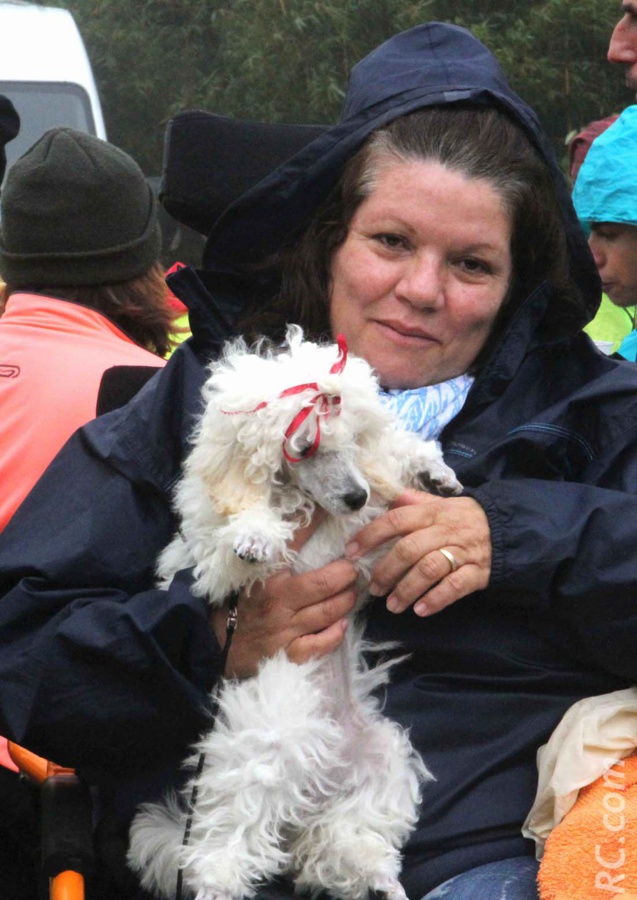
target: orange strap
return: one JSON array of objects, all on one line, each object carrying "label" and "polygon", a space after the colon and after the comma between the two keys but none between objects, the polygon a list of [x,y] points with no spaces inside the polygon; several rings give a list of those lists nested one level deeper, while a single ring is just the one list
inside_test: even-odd
[{"label": "orange strap", "polygon": [[84,900],[85,895],[83,878],[79,873],[72,871],[64,871],[50,880],[50,900]]},{"label": "orange strap", "polygon": [[11,757],[20,770],[34,781],[39,784],[43,782],[47,777],[56,774],[62,774],[67,773],[72,774],[74,770],[60,766],[41,757],[12,742],[8,742],[8,750]]}]

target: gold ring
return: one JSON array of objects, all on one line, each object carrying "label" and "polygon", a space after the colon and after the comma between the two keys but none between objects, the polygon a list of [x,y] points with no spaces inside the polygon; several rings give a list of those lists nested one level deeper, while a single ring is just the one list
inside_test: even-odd
[{"label": "gold ring", "polygon": [[446,549],[440,548],[438,552],[442,554],[449,563],[451,567],[451,573],[455,572],[458,568],[458,562],[450,551]]}]

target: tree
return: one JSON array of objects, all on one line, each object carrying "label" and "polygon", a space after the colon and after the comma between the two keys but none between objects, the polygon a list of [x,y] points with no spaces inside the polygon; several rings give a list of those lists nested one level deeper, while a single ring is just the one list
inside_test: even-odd
[{"label": "tree", "polygon": [[514,89],[535,108],[561,154],[567,134],[594,119],[619,111],[630,101],[620,72],[606,62],[606,46],[620,9],[594,0],[476,0],[471,6],[464,0],[224,0],[111,0],[61,0],[75,15],[88,45],[102,97],[110,138],[135,156],[149,174],[160,171],[163,134],[167,120],[179,110],[198,107],[227,115],[271,121],[332,122],[338,117],[350,66],[391,34],[424,21],[439,19],[469,27],[498,57]]}]

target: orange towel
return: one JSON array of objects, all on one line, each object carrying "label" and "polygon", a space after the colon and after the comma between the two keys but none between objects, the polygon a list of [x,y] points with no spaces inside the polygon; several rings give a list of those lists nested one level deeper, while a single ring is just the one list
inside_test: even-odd
[{"label": "orange towel", "polygon": [[552,831],[547,840],[538,878],[540,900],[620,900],[637,900],[637,752],[618,762],[602,777],[580,791],[575,805]]}]

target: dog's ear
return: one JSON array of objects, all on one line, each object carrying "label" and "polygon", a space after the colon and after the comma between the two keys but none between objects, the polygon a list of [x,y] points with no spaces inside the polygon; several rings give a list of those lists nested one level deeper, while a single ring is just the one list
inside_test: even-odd
[{"label": "dog's ear", "polygon": [[206,496],[213,505],[217,514],[225,518],[252,507],[269,504],[273,479],[269,460],[250,444],[238,440],[241,429],[236,417],[229,419],[221,414],[216,416],[208,415],[200,428],[195,446],[186,463],[186,477],[193,477],[199,482]]},{"label": "dog's ear", "polygon": [[202,473],[201,480],[206,494],[218,515],[224,518],[228,518],[240,512],[261,506],[268,506],[271,493],[271,478],[265,478],[257,482],[246,477],[246,462],[241,453],[235,452],[222,461],[222,465],[207,470]]}]

